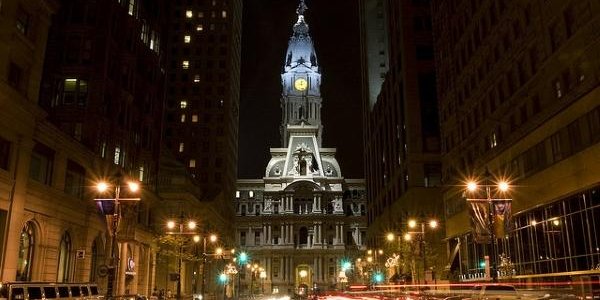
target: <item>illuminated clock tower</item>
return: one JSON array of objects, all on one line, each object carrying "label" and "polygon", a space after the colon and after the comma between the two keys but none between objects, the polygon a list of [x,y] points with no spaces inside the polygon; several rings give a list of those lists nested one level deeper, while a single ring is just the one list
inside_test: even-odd
[{"label": "illuminated clock tower", "polygon": [[317,139],[320,147],[322,139],[322,128],[320,111],[322,102],[320,90],[321,80],[321,75],[312,39],[309,34],[309,27],[304,18],[304,13],[307,8],[303,0],[302,0],[296,11],[298,18],[297,22],[293,25],[293,34],[290,38],[284,64],[284,71],[281,76],[283,89],[281,98],[282,118],[281,128],[282,146],[286,147],[289,141],[289,136],[288,125],[311,125],[317,128]]}]

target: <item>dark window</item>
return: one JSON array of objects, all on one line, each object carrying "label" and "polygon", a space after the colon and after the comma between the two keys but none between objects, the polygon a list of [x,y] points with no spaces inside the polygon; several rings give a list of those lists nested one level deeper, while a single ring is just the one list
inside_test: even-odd
[{"label": "dark window", "polygon": [[[240,244],[241,246],[245,246],[246,244],[246,232],[240,232]],[[243,215],[245,215],[244,213]]]},{"label": "dark window", "polygon": [[44,290],[45,298],[56,298],[56,296],[57,296],[55,287],[44,287]]},{"label": "dark window", "polygon": [[429,45],[420,45],[416,46],[416,56],[417,60],[429,60],[433,59],[434,56],[433,51],[433,46]]},{"label": "dark window", "polygon": [[31,17],[26,11],[21,8],[19,8],[17,12],[16,21],[16,27],[18,31],[25,35],[28,35],[30,28]]},{"label": "dark window", "polygon": [[42,299],[42,295],[41,288],[39,287],[27,287],[28,294],[28,298],[31,299]]},{"label": "dark window", "polygon": [[73,286],[72,285],[71,290],[72,297],[79,297],[81,294],[80,287],[78,286]]},{"label": "dark window", "polygon": [[22,288],[12,288],[11,291],[11,299],[9,300],[20,300],[24,299],[24,289]]},{"label": "dark window", "polygon": [[83,199],[84,188],[85,174],[85,169],[78,164],[74,162],[69,160],[67,164],[67,167],[65,179],[65,185],[64,189],[65,193],[75,196],[80,199]]},{"label": "dark window", "polygon": [[59,286],[58,289],[59,295],[61,298],[65,297],[69,297],[69,288],[66,286]]},{"label": "dark window", "polygon": [[44,145],[38,143],[35,145],[31,155],[30,169],[29,176],[33,180],[49,185],[51,181],[52,173],[52,168],[54,156],[54,151]]},{"label": "dark window", "polygon": [[97,286],[91,286],[90,289],[92,295],[98,295],[98,290]]},{"label": "dark window", "polygon": [[18,90],[22,90],[22,84],[24,73],[23,68],[15,63],[11,62],[10,61],[8,72],[8,83],[13,87]]},{"label": "dark window", "polygon": [[6,170],[8,170],[10,158],[10,153],[11,143],[7,140],[3,139],[5,138],[0,137],[0,168]]}]

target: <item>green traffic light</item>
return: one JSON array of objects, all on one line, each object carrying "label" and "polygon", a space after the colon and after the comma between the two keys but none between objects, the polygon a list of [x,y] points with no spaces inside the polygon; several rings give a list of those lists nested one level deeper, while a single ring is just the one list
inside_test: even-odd
[{"label": "green traffic light", "polygon": [[247,261],[248,257],[246,253],[247,252],[241,252],[239,256],[240,263],[245,263]]},{"label": "green traffic light", "polygon": [[221,283],[225,283],[227,280],[228,279],[226,274],[223,273],[219,275],[219,280]]},{"label": "green traffic light", "polygon": [[349,261],[345,261],[343,262],[342,263],[342,270],[345,271],[351,268],[351,263]]},{"label": "green traffic light", "polygon": [[481,261],[480,263],[480,267],[483,268],[486,266],[486,262],[485,261]]}]

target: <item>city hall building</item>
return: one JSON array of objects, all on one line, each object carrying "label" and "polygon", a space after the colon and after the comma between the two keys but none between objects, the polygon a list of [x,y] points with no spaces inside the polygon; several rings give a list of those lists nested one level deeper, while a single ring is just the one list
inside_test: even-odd
[{"label": "city hall building", "polygon": [[321,107],[323,102],[320,92],[321,74],[314,47],[304,15],[306,8],[302,0],[297,10],[298,15],[284,60],[281,103],[282,111],[281,132],[282,148],[271,148],[271,156],[262,179],[238,180],[234,202],[237,210],[236,225],[236,237],[238,248],[248,253],[250,268],[243,268],[240,274],[241,293],[276,293],[289,294],[307,288],[331,289],[342,286],[351,274],[342,272],[342,261],[353,261],[364,248],[366,229],[366,215],[365,183],[363,179],[345,179],[335,155],[337,149],[322,147]]}]

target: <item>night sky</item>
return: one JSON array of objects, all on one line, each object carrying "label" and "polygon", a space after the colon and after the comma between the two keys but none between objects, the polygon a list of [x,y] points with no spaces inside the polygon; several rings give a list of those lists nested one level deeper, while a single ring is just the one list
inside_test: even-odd
[{"label": "night sky", "polygon": [[[297,18],[295,11],[299,0],[252,0],[244,2],[243,22],[239,146],[239,178],[262,178],[267,164],[270,158],[269,147],[281,147],[279,129],[281,119],[280,104],[281,89],[280,76],[288,41]],[[305,15],[315,47],[322,74],[321,92],[323,99],[322,117],[323,129],[323,147],[337,148],[337,156],[344,178],[363,178],[362,121],[360,94],[360,69],[357,0],[306,0],[308,9]]]}]

